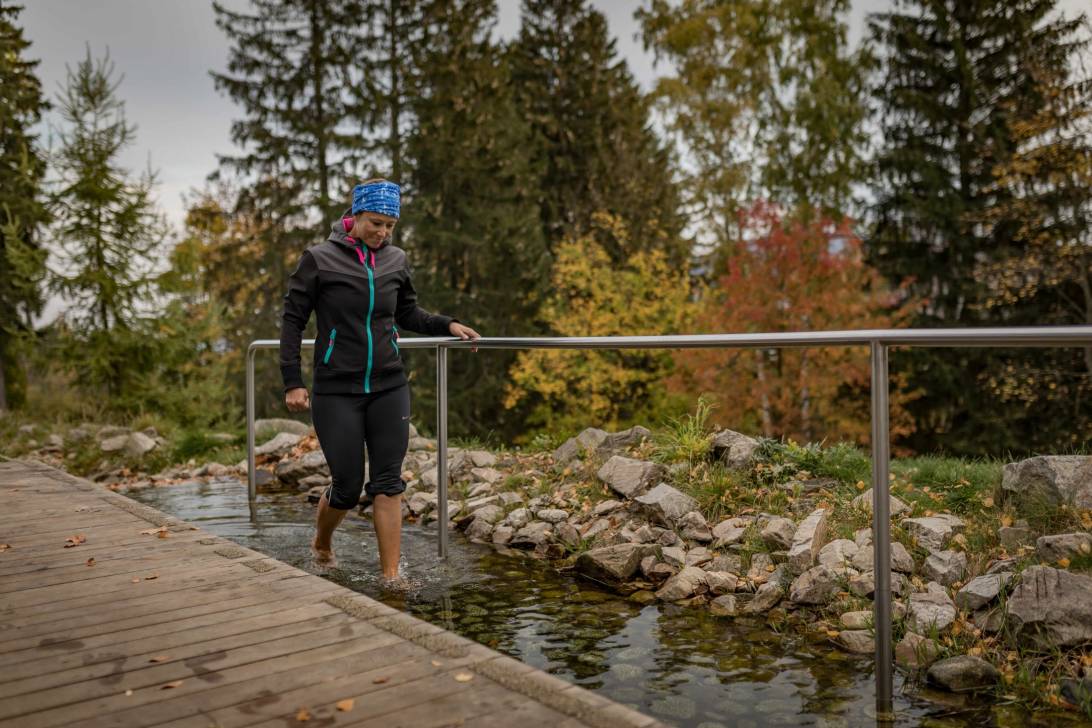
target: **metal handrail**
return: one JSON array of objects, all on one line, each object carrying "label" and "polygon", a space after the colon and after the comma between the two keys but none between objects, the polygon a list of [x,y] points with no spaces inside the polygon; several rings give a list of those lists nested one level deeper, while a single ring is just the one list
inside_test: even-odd
[{"label": "metal handrail", "polygon": [[[893,721],[893,666],[890,549],[890,503],[889,494],[890,449],[888,351],[891,346],[922,347],[1038,347],[1092,346],[1092,326],[1062,326],[959,329],[882,329],[849,331],[643,336],[505,338],[488,337],[470,341],[451,338],[400,338],[399,348],[435,348],[437,355],[437,446],[439,557],[448,557],[447,458],[447,350],[453,348],[512,349],[678,349],[701,348],[775,348],[835,346],[869,346],[871,358],[871,408],[874,580],[874,614],[877,721]],[[247,351],[247,459],[248,493],[252,511],[256,496],[254,442],[255,405],[254,356],[259,349],[278,348],[279,340],[252,341]],[[314,339],[302,341],[305,347],[314,347]]]}]

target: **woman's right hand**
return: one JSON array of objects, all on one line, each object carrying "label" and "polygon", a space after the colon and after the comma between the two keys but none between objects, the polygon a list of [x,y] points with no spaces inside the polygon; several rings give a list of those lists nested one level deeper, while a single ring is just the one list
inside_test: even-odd
[{"label": "woman's right hand", "polygon": [[288,410],[292,412],[300,412],[308,410],[310,405],[308,390],[304,387],[298,387],[287,391],[285,395],[285,403]]}]

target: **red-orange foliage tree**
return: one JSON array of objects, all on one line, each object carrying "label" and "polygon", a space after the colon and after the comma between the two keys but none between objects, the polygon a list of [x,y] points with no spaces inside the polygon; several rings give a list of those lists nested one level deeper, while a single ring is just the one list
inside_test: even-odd
[{"label": "red-orange foliage tree", "polygon": [[[803,222],[784,219],[778,208],[758,202],[740,216],[741,239],[722,256],[717,283],[708,289],[697,314],[698,330],[706,332],[764,332],[882,328],[902,325],[909,314],[909,305],[894,308],[899,298],[862,259],[860,239],[853,234],[849,220],[836,223],[826,218]],[[869,352],[865,347],[830,347],[813,349],[689,350],[677,354],[677,369],[668,385],[671,390],[706,394],[717,406],[711,418],[719,425],[803,441],[848,441],[866,446],[869,436]],[[902,406],[916,395],[905,390],[905,384],[893,377],[891,396],[891,426],[893,438],[911,432],[914,426]]]}]

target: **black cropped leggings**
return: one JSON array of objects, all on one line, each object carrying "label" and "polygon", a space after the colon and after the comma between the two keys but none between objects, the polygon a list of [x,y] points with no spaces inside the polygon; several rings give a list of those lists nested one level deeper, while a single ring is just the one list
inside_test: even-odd
[{"label": "black cropped leggings", "polygon": [[[332,476],[332,483],[327,492],[327,500],[332,508],[349,509],[357,507],[363,487],[370,496],[381,494],[394,496],[402,493],[406,486],[401,477],[402,466],[408,444],[410,399],[408,383],[392,389],[368,394],[316,394],[311,406],[313,424]],[[365,449],[370,463],[368,484],[364,485]]]}]

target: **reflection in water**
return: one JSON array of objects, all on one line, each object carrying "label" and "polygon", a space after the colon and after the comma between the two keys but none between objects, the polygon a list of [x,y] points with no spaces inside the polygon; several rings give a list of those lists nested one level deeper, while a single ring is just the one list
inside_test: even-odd
[{"label": "reflection in water", "polygon": [[[380,572],[374,532],[369,522],[352,514],[334,537],[340,567],[323,575],[330,579],[674,725],[700,728],[782,726],[874,726],[871,658],[848,655],[796,634],[790,626],[781,635],[759,620],[722,620],[700,609],[658,604],[642,605],[598,588],[524,555],[506,556],[452,534],[448,563],[439,562],[435,528],[407,524],[402,536],[404,573],[416,586],[408,596],[383,592],[376,575]],[[289,564],[312,571],[308,546],[312,533],[313,508],[291,493],[259,495],[256,524],[249,520],[245,483],[223,481],[168,486],[129,492],[136,499]],[[991,707],[958,698],[942,707],[904,694],[896,683],[898,726],[1034,726],[1036,717],[1011,708]]]}]

